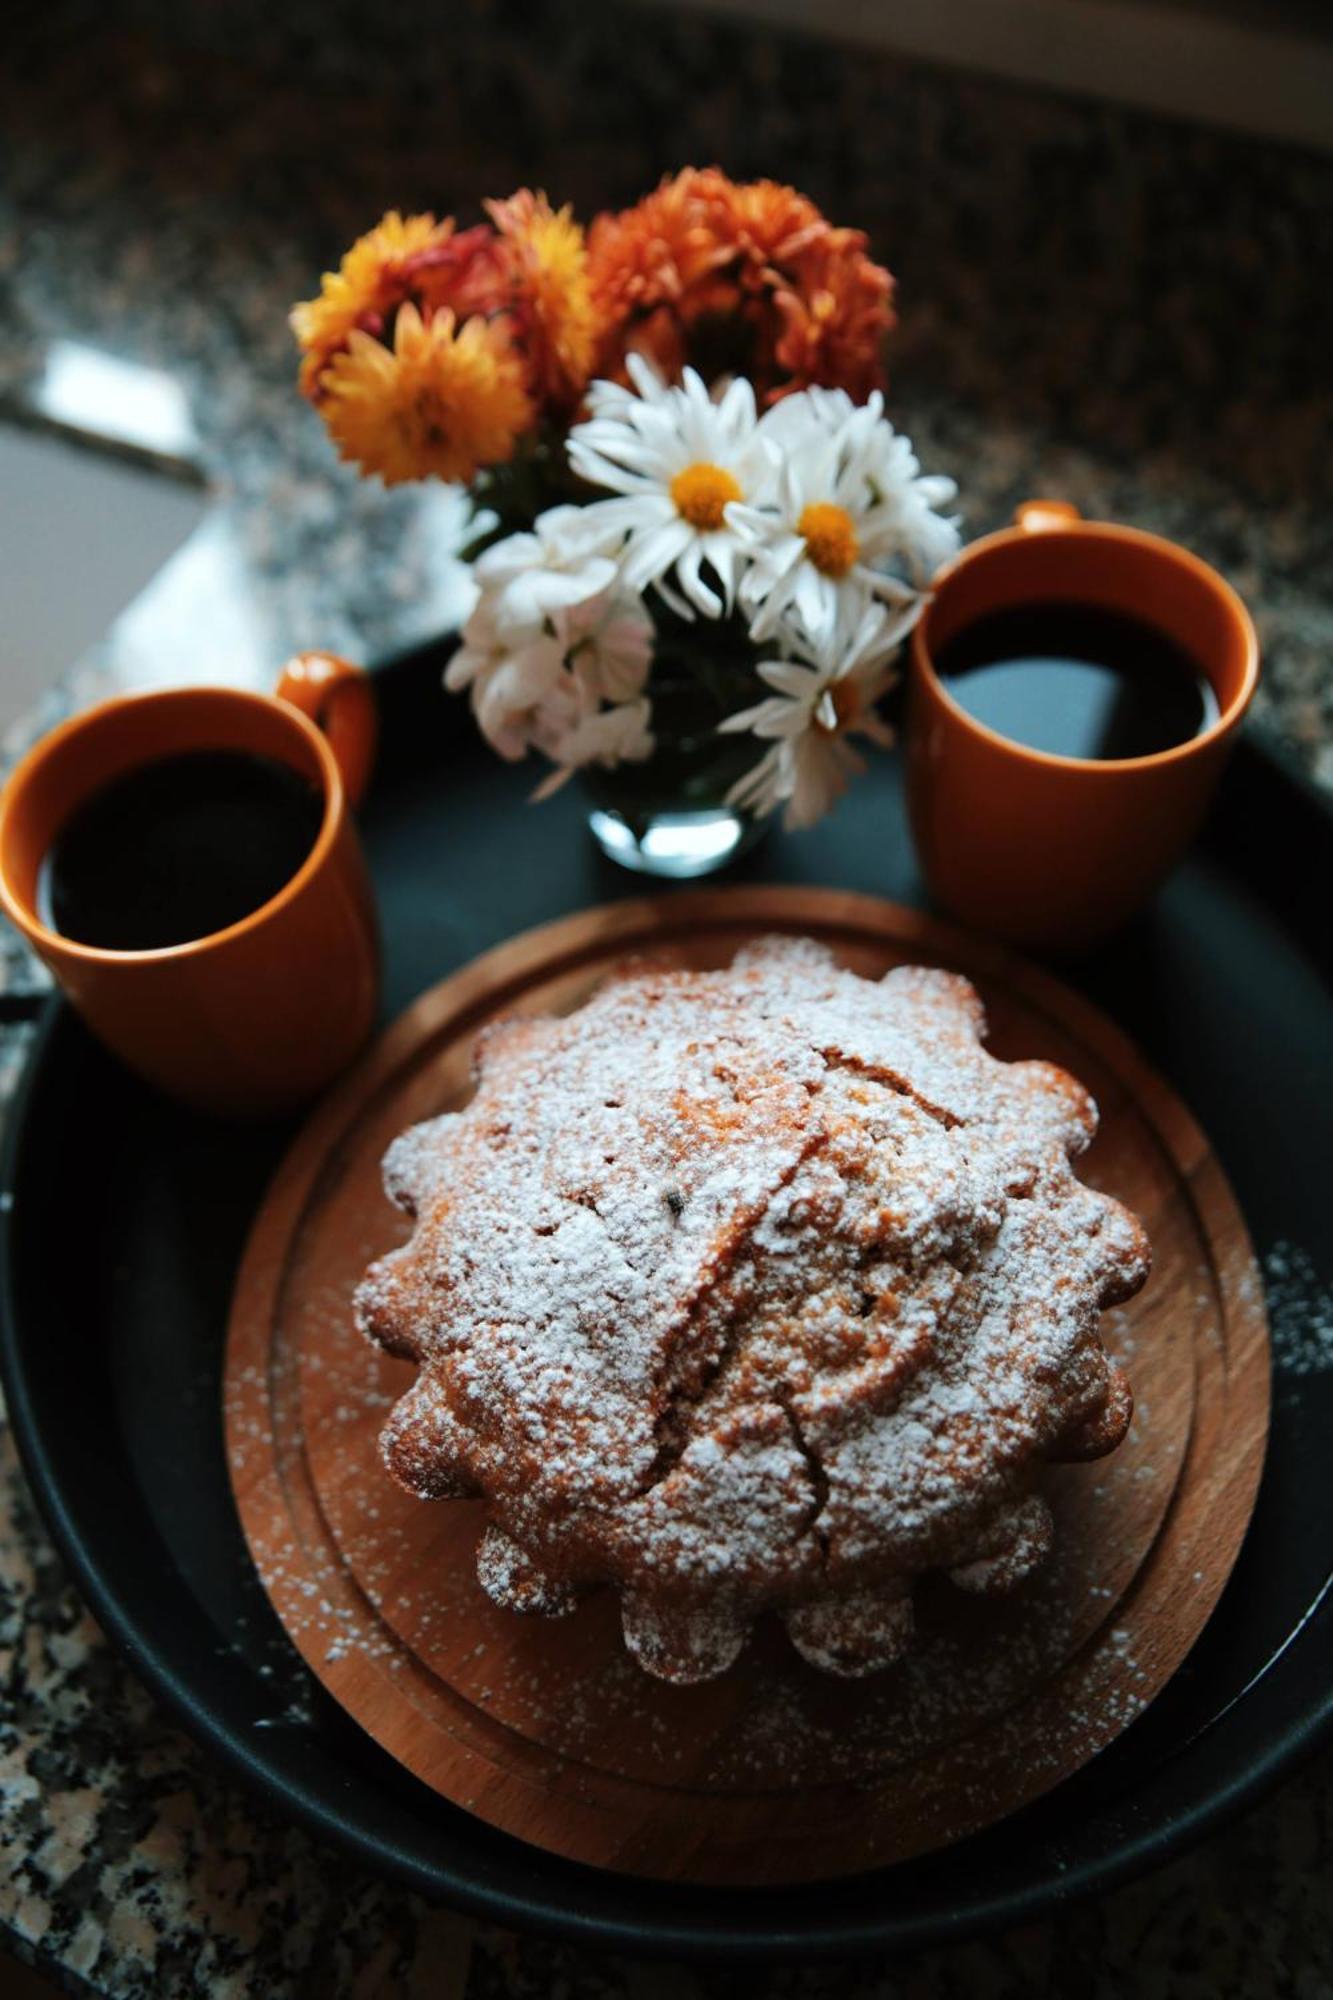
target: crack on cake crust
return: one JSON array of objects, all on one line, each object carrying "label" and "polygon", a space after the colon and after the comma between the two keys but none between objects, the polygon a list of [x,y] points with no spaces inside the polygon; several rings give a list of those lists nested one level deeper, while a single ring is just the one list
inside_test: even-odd
[{"label": "crack on cake crust", "polygon": [[822,1516],[829,1499],[829,1480],[820,1455],[806,1436],[789,1396],[777,1395],[775,1400],[787,1419],[793,1442],[805,1465],[811,1488],[811,1505],[807,1518],[801,1523],[797,1540],[812,1534],[820,1552],[821,1562],[826,1562],[829,1554],[828,1535],[822,1524]]},{"label": "crack on cake crust", "polygon": [[961,1117],[929,1099],[913,1086],[902,1074],[883,1064],[865,1060],[836,1047],[826,1047],[819,1051],[830,1068],[843,1070],[877,1082],[910,1101],[948,1131],[955,1129],[965,1123]]},{"label": "crack on cake crust", "polygon": [[[824,1142],[824,1135],[817,1131],[753,1212],[739,1221],[725,1256],[705,1276],[666,1353],[661,1405],[653,1428],[658,1449],[641,1492],[648,1493],[671,1475],[691,1441],[690,1418],[707,1398],[717,1392],[744,1345],[744,1330],[737,1319],[747,1300],[740,1270],[753,1246],[755,1232],[770,1214],[773,1202]],[[721,1304],[724,1316],[720,1337],[711,1362],[704,1348],[701,1358],[690,1354],[690,1336],[710,1310]],[[677,1221],[684,1213],[683,1197],[680,1210],[671,1209]],[[684,1369],[676,1368],[677,1356],[684,1356]]]}]

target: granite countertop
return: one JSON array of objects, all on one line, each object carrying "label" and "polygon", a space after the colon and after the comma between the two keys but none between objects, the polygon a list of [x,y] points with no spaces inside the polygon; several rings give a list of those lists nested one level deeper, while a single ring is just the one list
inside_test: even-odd
[{"label": "granite countertop", "polygon": [[[470,0],[452,9],[211,0],[182,11],[166,0],[60,0],[27,13],[0,81],[0,399],[19,417],[29,410],[51,341],[84,341],[161,370],[184,386],[216,504],[207,531],[218,615],[201,599],[119,625],[8,738],[6,759],[65,710],[114,685],[188,675],[261,682],[301,644],[370,657],[441,629],[458,600],[457,507],[443,492],[382,492],[336,466],[316,419],[295,397],[285,308],[387,206],[456,208],[530,180],[586,209],[632,198],[667,168],[692,159],[795,179],[838,218],[863,224],[901,282],[892,410],[929,465],[958,477],[972,532],[999,525],[1021,498],[1044,492],[1184,540],[1228,574],[1255,609],[1266,661],[1256,718],[1333,790],[1333,408],[1325,292],[1333,242],[1333,160],[830,46],[785,41],[707,19],[575,1]],[[929,1953],[909,1965],[732,1975],[637,1964],[484,1929],[367,1875],[272,1815],[169,1723],[83,1611],[32,1509],[7,1431],[0,1435],[0,1915],[12,1946],[71,1989],[118,1996],[457,1995],[772,1995],[1333,1994],[1333,1909],[1326,1891],[1333,1822],[1333,1754],[1327,1751],[1248,1817],[1154,1876],[1017,1933]],[[0,1030],[0,1092],[21,1067],[28,1029]],[[37,977],[10,943],[2,977],[11,994]]]}]

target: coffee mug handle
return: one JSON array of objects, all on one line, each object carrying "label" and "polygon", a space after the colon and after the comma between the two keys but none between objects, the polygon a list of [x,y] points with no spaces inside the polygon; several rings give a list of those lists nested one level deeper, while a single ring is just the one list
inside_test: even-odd
[{"label": "coffee mug handle", "polygon": [[276,690],[277,697],[300,710],[325,733],[337,762],[349,804],[355,808],[364,793],[374,761],[378,734],[378,720],[370,679],[361,668],[329,652],[311,651],[295,655],[283,668]]},{"label": "coffee mug handle", "polygon": [[1079,524],[1083,519],[1077,507],[1063,501],[1044,499],[1034,499],[1021,504],[1015,511],[1014,522],[1017,527],[1027,532],[1042,532],[1069,528]]}]

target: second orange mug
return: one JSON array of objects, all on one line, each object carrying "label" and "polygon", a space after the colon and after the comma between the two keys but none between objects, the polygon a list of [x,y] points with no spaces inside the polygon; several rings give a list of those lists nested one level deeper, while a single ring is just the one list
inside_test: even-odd
[{"label": "second orange mug", "polygon": [[[328,654],[313,653],[291,661],[274,696],[220,687],[181,687],[119,696],[73,718],[34,746],[0,792],[0,902],[93,1031],[132,1068],[170,1094],[202,1110],[243,1117],[279,1112],[308,1099],[350,1061],[371,1030],[378,1002],[379,949],[370,884],[350,810],[368,777],[374,751],[375,711],[369,682],[359,670]],[[102,787],[154,761],[202,750],[234,750],[276,759],[312,782],[324,804],[319,830],[306,861],[270,901],[227,929],[160,950],[122,951],[82,944],[49,927],[39,911],[38,884],[43,857],[70,816]]]},{"label": "second orange mug", "polygon": [[[1086,521],[1064,503],[1035,501],[1019,509],[1015,526],[970,544],[935,580],[932,602],[913,633],[908,693],[907,800],[919,858],[931,893],[951,914],[980,929],[1033,946],[1078,947],[1112,930],[1146,899],[1195,834],[1258,679],[1258,646],[1252,622],[1240,598],[1216,571],[1178,545],[1133,528]],[[967,714],[936,670],[935,657],[961,628],[997,610],[1059,599],[1126,613],[1160,630],[1200,666],[1216,696],[1218,716],[1200,735],[1155,754],[1104,762],[1053,755],[1010,741]]]}]

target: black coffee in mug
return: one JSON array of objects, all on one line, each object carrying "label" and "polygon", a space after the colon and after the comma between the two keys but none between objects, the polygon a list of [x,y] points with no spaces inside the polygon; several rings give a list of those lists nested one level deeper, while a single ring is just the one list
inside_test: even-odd
[{"label": "black coffee in mug", "polygon": [[118,951],[142,951],[183,944],[228,928],[268,903],[298,871],[314,846],[324,816],[324,798],[312,782],[281,761],[242,751],[197,751],[153,761],[109,783],[78,808],[57,834],[42,864],[37,901],[43,922],[76,942]]},{"label": "black coffee in mug", "polygon": [[1154,625],[1118,611],[1074,602],[1044,601],[997,610],[958,630],[937,652],[935,665],[951,697],[974,719],[1017,744],[1053,755],[1089,760],[1120,760],[1156,754],[1193,739],[1218,719],[1218,705],[1211,684],[1191,656]]}]

